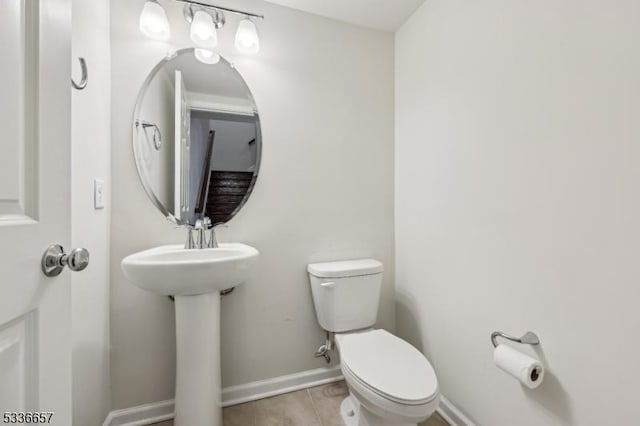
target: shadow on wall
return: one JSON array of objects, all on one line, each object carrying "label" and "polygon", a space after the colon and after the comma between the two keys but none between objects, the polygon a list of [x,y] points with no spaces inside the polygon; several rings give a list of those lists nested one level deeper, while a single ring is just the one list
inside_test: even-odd
[{"label": "shadow on wall", "polygon": [[576,425],[571,402],[569,395],[565,390],[558,378],[548,367],[549,365],[541,345],[533,347],[540,361],[547,369],[542,384],[536,389],[529,389],[522,386],[524,394],[539,405],[541,409],[547,412],[552,416],[560,420],[562,424],[571,425]]},{"label": "shadow on wall", "polygon": [[403,339],[413,345],[420,351],[427,356],[430,352],[428,347],[426,347],[422,337],[422,332],[417,314],[418,309],[414,302],[414,299],[407,294],[400,291],[396,291],[395,296],[395,302],[396,324],[397,336]]}]

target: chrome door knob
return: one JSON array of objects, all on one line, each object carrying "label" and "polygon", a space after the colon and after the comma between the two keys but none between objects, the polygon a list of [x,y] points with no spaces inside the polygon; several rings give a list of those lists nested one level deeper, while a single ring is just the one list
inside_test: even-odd
[{"label": "chrome door knob", "polygon": [[48,277],[53,277],[59,275],[66,265],[73,271],[82,271],[88,266],[90,258],[88,250],[84,248],[77,248],[73,250],[68,254],[64,253],[64,248],[60,245],[55,244],[48,247],[43,256],[41,265],[43,273]]}]

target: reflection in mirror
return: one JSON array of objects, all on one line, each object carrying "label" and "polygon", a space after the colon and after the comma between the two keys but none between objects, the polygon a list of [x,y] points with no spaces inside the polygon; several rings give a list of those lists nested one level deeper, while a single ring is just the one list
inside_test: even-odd
[{"label": "reflection in mirror", "polygon": [[136,106],[133,129],[133,148],[138,171],[146,192],[159,210],[175,223],[193,225],[198,219],[209,217],[213,224],[225,223],[230,220],[245,203],[256,181],[260,160],[261,144],[260,123],[255,102],[244,80],[231,64],[222,58],[213,65],[197,60],[194,49],[183,49],[174,56],[163,61],[155,67],[141,89]]}]

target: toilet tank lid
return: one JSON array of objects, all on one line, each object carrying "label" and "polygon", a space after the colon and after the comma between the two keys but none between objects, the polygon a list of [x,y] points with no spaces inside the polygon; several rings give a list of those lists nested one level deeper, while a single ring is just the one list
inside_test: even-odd
[{"label": "toilet tank lid", "polygon": [[337,261],[327,262],[308,264],[308,272],[314,276],[322,278],[335,278],[368,275],[382,273],[384,269],[383,265],[380,261],[373,259],[355,259],[357,260]]}]

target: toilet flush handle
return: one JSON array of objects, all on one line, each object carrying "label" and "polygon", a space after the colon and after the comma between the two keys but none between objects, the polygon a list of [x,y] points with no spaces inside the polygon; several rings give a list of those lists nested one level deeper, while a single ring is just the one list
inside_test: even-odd
[{"label": "toilet flush handle", "polygon": [[325,282],[320,284],[321,286],[321,287],[330,289],[335,287],[335,282]]}]

